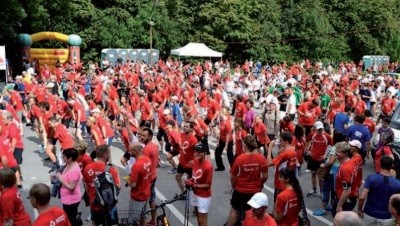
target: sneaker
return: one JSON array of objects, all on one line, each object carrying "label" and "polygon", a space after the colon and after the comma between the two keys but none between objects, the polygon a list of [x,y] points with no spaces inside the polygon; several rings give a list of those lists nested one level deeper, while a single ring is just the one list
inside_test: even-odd
[{"label": "sneaker", "polygon": [[168,173],[171,174],[176,174],[177,173],[177,169],[173,168],[169,170]]},{"label": "sneaker", "polygon": [[315,216],[322,216],[326,215],[326,211],[320,208],[316,210],[313,212],[314,217]]},{"label": "sneaker", "polygon": [[331,213],[332,209],[332,206],[331,205],[327,205],[325,209],[326,211],[330,211]]},{"label": "sneaker", "polygon": [[308,169],[307,169],[303,172],[308,173],[312,172]]},{"label": "sneaker", "polygon": [[307,197],[313,197],[318,195],[317,191],[313,190],[311,191],[308,193],[307,192]]}]

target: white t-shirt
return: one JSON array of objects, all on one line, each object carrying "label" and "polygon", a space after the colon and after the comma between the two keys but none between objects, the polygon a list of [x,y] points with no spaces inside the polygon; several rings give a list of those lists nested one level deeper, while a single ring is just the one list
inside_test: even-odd
[{"label": "white t-shirt", "polygon": [[[292,94],[287,101],[287,113],[290,114],[295,114],[296,112],[296,97]],[[290,109],[288,108],[290,104],[291,108]]]}]

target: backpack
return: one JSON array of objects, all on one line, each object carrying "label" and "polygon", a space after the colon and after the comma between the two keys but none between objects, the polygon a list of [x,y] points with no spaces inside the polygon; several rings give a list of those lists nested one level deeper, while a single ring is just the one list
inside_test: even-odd
[{"label": "backpack", "polygon": [[394,151],[391,145],[385,145],[380,148],[382,155],[383,156],[385,155],[385,151],[384,153],[383,149],[385,146],[389,147],[389,148],[392,153],[394,158],[393,165],[393,170],[395,170],[396,174],[396,179],[400,179],[400,154],[396,151]]},{"label": "backpack", "polygon": [[95,192],[95,196],[94,203],[107,208],[110,209],[115,206],[118,200],[117,188],[114,181],[112,174],[110,172],[111,165],[107,163],[105,171],[95,177],[94,182]]}]

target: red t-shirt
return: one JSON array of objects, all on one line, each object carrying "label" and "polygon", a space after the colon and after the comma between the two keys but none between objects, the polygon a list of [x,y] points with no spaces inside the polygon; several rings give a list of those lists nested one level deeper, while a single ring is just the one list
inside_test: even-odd
[{"label": "red t-shirt", "polygon": [[57,138],[60,143],[62,149],[64,150],[75,147],[74,146],[74,140],[73,136],[69,133],[68,129],[63,124],[59,123],[59,124],[55,126],[54,130],[54,134],[53,138]]},{"label": "red t-shirt", "polygon": [[11,93],[10,99],[10,103],[12,104],[16,111],[19,111],[24,109],[22,102],[22,100],[20,94],[16,91],[15,91]]},{"label": "red t-shirt", "polygon": [[309,104],[310,106],[311,102],[304,102],[306,103],[302,103],[298,108],[298,112],[300,112],[308,115],[298,115],[298,124],[305,126],[310,126],[314,125],[316,116],[317,116],[315,108],[311,109],[309,109]]},{"label": "red t-shirt", "polygon": [[80,156],[79,157],[76,161],[77,161],[81,170],[83,176],[83,171],[85,167],[89,164],[93,162],[93,161],[90,157],[89,155],[85,154],[84,154]]},{"label": "red t-shirt", "polygon": [[[94,184],[94,180],[97,176],[105,171],[106,167],[105,163],[101,162],[94,162],[89,164],[84,168],[83,179],[87,186],[87,190],[90,202],[90,206],[91,210],[100,210],[104,209],[103,207],[94,203],[95,195],[96,191],[95,190]],[[113,178],[116,185],[120,185],[120,180],[119,175],[117,171],[114,167],[110,167],[110,172]]]},{"label": "red t-shirt", "polygon": [[75,119],[73,120],[77,121],[78,117],[78,111],[80,114],[80,121],[78,122],[85,122],[87,121],[86,116],[86,114],[83,107],[82,106],[78,101],[75,101],[72,107],[72,109],[75,115]]},{"label": "red t-shirt", "polygon": [[148,200],[150,197],[151,191],[150,193],[151,179],[151,167],[152,163],[151,159],[146,156],[141,156],[143,157],[138,158],[132,167],[130,177],[130,182],[136,182],[136,186],[135,188],[131,188],[130,195],[131,198],[136,201],[142,202]]},{"label": "red t-shirt", "polygon": [[47,88],[42,84],[40,84],[36,86],[35,93],[38,103],[46,101],[46,94]]},{"label": "red t-shirt", "polygon": [[259,220],[253,215],[253,211],[252,210],[248,210],[246,213],[246,216],[242,224],[244,226],[277,226],[277,224],[272,216],[268,214],[264,219],[260,220]]},{"label": "red t-shirt", "polygon": [[104,138],[102,129],[104,126],[105,130],[107,139],[114,136],[114,132],[112,128],[108,122],[101,116],[99,116],[96,118],[96,122],[100,130],[98,131],[102,132],[99,134],[101,135],[100,138]]},{"label": "red t-shirt", "polygon": [[220,124],[219,129],[220,127],[220,140],[224,142],[226,142],[227,136],[230,135],[229,140],[229,141],[233,141],[233,128],[230,120],[228,117],[228,119],[221,123]]},{"label": "red t-shirt", "polygon": [[172,129],[174,130],[169,131],[168,134],[168,140],[172,148],[172,152],[175,153],[180,153],[180,142],[181,136],[179,131]]},{"label": "red t-shirt", "polygon": [[126,150],[128,150],[130,143],[130,139],[129,134],[127,128],[122,128],[121,134],[121,138],[122,142],[123,143]]},{"label": "red t-shirt", "polygon": [[151,113],[152,109],[151,105],[148,101],[144,100],[144,101],[141,105],[141,109],[140,109],[142,113],[141,118],[142,121],[146,121],[151,120]]},{"label": "red t-shirt", "polygon": [[195,133],[196,137],[201,138],[202,138],[206,135],[207,135],[208,126],[205,123],[202,119],[197,119],[197,123],[194,126],[193,130]]},{"label": "red t-shirt", "polygon": [[395,108],[396,104],[396,103],[393,99],[389,97],[384,97],[386,98],[383,98],[381,102],[382,108],[382,112],[386,114],[387,115]]},{"label": "red t-shirt", "polygon": [[356,165],[357,170],[356,171],[354,183],[355,183],[355,187],[357,188],[357,196],[358,194],[358,188],[361,186],[362,182],[362,172],[363,160],[361,155],[359,154],[355,155],[353,155],[353,157],[351,159],[352,162],[353,160]]},{"label": "red t-shirt", "polygon": [[[213,172],[213,167],[212,163],[208,160],[204,160],[200,162],[198,159],[195,159],[193,163],[192,173],[192,177],[194,181],[195,184],[212,184]],[[193,191],[195,195],[206,198],[211,196],[211,186],[208,188],[193,188]]]},{"label": "red t-shirt", "polygon": [[267,135],[267,128],[264,123],[260,122],[254,124],[254,134],[255,134],[257,139],[260,143],[264,145],[264,144],[268,144],[270,141]]},{"label": "red t-shirt", "polygon": [[199,104],[200,107],[205,108],[207,107],[208,100],[207,99],[207,91],[205,90],[203,91],[201,91],[198,98]]},{"label": "red t-shirt", "polygon": [[238,156],[244,153],[243,143],[243,139],[246,137],[247,133],[245,129],[240,129],[242,130],[235,131],[235,156]]},{"label": "red t-shirt", "polygon": [[247,110],[246,105],[242,102],[238,102],[235,110],[235,117],[238,118],[243,119],[244,116]]},{"label": "red t-shirt", "polygon": [[326,150],[329,145],[332,145],[333,141],[332,137],[328,134],[324,132],[321,134],[314,131],[315,132],[310,133],[306,138],[307,142],[311,142],[310,150],[312,159],[319,161],[323,160],[325,158],[325,154]]},{"label": "red t-shirt", "polygon": [[373,134],[375,130],[375,123],[370,117],[366,117],[364,122],[363,124],[367,127],[371,134]]},{"label": "red t-shirt", "polygon": [[8,127],[8,137],[10,140],[10,144],[12,141],[12,139],[16,139],[16,143],[15,148],[18,148],[23,149],[24,147],[23,140],[21,134],[20,128],[14,121],[10,123]]},{"label": "red t-shirt", "polygon": [[297,158],[297,154],[295,150],[293,149],[286,149],[278,154],[272,161],[275,167],[275,174],[274,183],[275,189],[283,190],[285,189],[285,185],[279,181],[279,171],[283,168],[287,167],[291,169],[295,169],[296,167]]},{"label": "red t-shirt", "polygon": [[72,117],[71,116],[68,104],[66,104],[68,103],[64,100],[61,99],[57,101],[57,106],[58,114],[61,116],[63,116],[63,119],[67,119]]},{"label": "red t-shirt", "polygon": [[[8,135],[8,134],[7,130],[0,135],[0,157],[1,159],[5,159],[7,162],[8,168],[10,168],[17,167],[18,165],[13,153],[13,150],[11,150],[11,145],[9,139],[7,139]],[[4,167],[1,161],[0,162],[0,168],[2,168]]]},{"label": "red t-shirt", "polygon": [[381,172],[381,168],[380,159],[382,156],[386,155],[388,156],[393,155],[392,148],[389,146],[384,146],[380,148],[380,149],[376,151],[375,156],[374,162],[375,164],[375,169],[376,173],[380,173]]},{"label": "red t-shirt", "polygon": [[150,158],[152,165],[151,163],[150,177],[150,181],[152,181],[157,178],[157,169],[159,158],[158,146],[154,143],[152,142],[148,142],[143,148],[143,155],[148,157],[149,158]]},{"label": "red t-shirt", "polygon": [[43,117],[43,114],[40,108],[39,108],[36,104],[32,106],[31,109],[31,116],[33,116],[37,119],[39,120],[39,119]]},{"label": "red t-shirt", "polygon": [[[13,225],[16,226],[26,226],[31,225],[31,222],[30,217],[25,210],[23,204],[21,197],[21,195],[17,187],[13,186],[14,187],[7,188],[3,190],[1,195],[0,198],[0,219],[4,220],[13,219]],[[3,222],[1,222],[1,225],[3,225]]]},{"label": "red t-shirt", "polygon": [[[105,144],[105,141],[102,135],[102,133],[99,127],[100,126],[94,125],[90,127],[92,138],[93,138],[95,143],[97,144],[95,145],[101,145]],[[95,140],[95,135],[97,135],[97,140]]]},{"label": "red t-shirt", "polygon": [[55,226],[71,226],[71,225],[65,212],[60,208],[56,207],[52,207],[52,208],[45,212],[40,213],[38,217],[32,226],[50,226],[48,225]]},{"label": "red t-shirt", "polygon": [[295,146],[295,150],[297,154],[297,158],[299,163],[302,164],[304,160],[304,158],[305,144],[306,143],[305,138],[302,138],[298,140],[294,135],[292,141],[291,145]]},{"label": "red t-shirt", "polygon": [[338,172],[335,179],[335,186],[336,196],[339,200],[343,192],[343,182],[346,182],[348,186],[351,186],[351,192],[350,197],[356,197],[358,188],[356,188],[355,183],[355,177],[357,169],[357,167],[354,161],[348,160],[344,162],[339,166]]},{"label": "red t-shirt", "polygon": [[354,107],[354,111],[355,115],[360,115],[364,113],[364,111],[366,108],[367,107],[365,102],[363,100],[359,100],[355,105]]},{"label": "red t-shirt", "polygon": [[179,163],[182,167],[187,168],[192,168],[192,166],[189,162],[193,160],[194,158],[195,147],[198,142],[196,137],[191,133],[190,134],[182,133],[181,132],[180,152],[179,159]]},{"label": "red t-shirt", "polygon": [[267,164],[266,160],[263,155],[257,153],[257,154],[252,153],[250,154],[244,153],[236,158],[230,172],[232,176],[236,178],[235,181],[234,189],[239,192],[246,193],[254,193],[259,192],[263,189],[263,184],[261,180],[262,178],[262,173],[267,172],[268,170]]},{"label": "red t-shirt", "polygon": [[284,214],[283,218],[277,222],[279,226],[291,226],[298,225],[298,216],[301,210],[301,204],[294,190],[288,189],[286,189],[277,195],[275,209],[278,214]]},{"label": "red t-shirt", "polygon": [[118,115],[119,113],[119,109],[117,104],[114,100],[110,100],[108,103],[108,114],[111,115]]},{"label": "red t-shirt", "polygon": [[219,109],[219,104],[215,99],[211,99],[209,103],[208,102],[207,118],[211,120],[212,119],[213,119],[216,113]]}]

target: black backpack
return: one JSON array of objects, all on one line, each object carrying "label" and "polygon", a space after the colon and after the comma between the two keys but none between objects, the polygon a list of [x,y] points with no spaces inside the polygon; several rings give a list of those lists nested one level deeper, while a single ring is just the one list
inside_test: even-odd
[{"label": "black backpack", "polygon": [[396,179],[400,179],[400,153],[394,150],[393,149],[391,145],[385,145],[380,148],[382,155],[383,157],[385,154],[385,153],[383,149],[385,146],[389,148],[392,153],[394,157],[393,166],[393,170],[395,170],[396,174]]},{"label": "black backpack", "polygon": [[94,185],[96,193],[95,196],[94,203],[107,208],[110,209],[115,206],[118,200],[117,188],[114,181],[112,174],[110,172],[111,165],[107,164],[104,172],[96,176],[94,180]]}]

